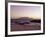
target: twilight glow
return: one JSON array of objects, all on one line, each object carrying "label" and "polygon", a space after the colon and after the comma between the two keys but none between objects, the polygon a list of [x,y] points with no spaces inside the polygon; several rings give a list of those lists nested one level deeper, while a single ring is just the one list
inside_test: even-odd
[{"label": "twilight glow", "polygon": [[41,17],[41,6],[23,6],[15,5],[11,5],[10,9],[11,13],[10,11],[11,15],[11,18],[17,18],[24,17],[28,17],[38,19],[42,18]]}]

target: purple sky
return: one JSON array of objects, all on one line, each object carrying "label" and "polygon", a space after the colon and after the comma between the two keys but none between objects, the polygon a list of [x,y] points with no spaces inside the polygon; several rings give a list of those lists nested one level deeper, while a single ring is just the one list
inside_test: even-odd
[{"label": "purple sky", "polygon": [[41,7],[39,6],[21,6],[17,5],[19,6],[15,5],[11,5],[10,10],[11,8],[11,18],[15,18],[24,17],[36,18],[41,18]]}]

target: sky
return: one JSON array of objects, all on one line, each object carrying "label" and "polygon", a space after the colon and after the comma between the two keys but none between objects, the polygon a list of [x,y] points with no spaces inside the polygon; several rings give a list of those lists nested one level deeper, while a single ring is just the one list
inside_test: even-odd
[{"label": "sky", "polygon": [[11,18],[15,18],[26,17],[38,19],[42,18],[41,17],[41,6],[22,6],[16,5],[12,5],[11,4],[10,9]]}]

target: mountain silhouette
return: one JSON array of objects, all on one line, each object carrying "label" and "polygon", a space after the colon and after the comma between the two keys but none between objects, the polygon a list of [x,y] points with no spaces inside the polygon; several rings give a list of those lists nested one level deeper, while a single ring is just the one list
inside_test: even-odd
[{"label": "mountain silhouette", "polygon": [[40,23],[42,21],[39,19],[35,19],[27,17],[20,17],[22,18],[15,19],[11,19],[11,22],[19,24],[23,24],[21,25],[26,24],[30,24],[32,22],[36,23]]}]

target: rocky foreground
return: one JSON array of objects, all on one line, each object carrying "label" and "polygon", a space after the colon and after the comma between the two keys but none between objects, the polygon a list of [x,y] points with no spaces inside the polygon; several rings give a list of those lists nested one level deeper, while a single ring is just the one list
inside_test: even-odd
[{"label": "rocky foreground", "polygon": [[23,24],[25,25],[15,24],[11,25],[11,31],[20,31],[31,30],[40,30],[41,28],[40,23],[36,23],[38,24],[35,23],[33,24]]},{"label": "rocky foreground", "polygon": [[[40,30],[41,28],[41,20],[39,19],[31,19],[31,20],[28,18],[22,18],[18,19],[11,19],[11,31],[22,31],[33,30]],[[18,22],[18,20],[19,20],[19,21]]]}]

